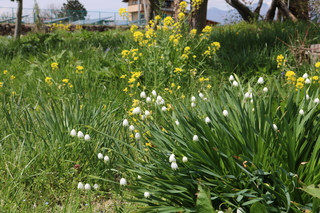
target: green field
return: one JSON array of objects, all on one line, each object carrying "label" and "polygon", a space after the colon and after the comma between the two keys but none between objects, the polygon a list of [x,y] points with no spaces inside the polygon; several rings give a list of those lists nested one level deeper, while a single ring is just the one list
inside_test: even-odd
[{"label": "green field", "polygon": [[317,187],[320,181],[320,148],[319,79],[320,59],[315,61],[306,58],[302,49],[312,44],[320,43],[320,27],[312,23],[271,23],[259,22],[252,24],[243,23],[227,26],[206,27],[203,32],[190,31],[184,21],[174,22],[168,18],[155,21],[154,25],[144,30],[133,27],[128,31],[115,30],[99,33],[79,30],[74,32],[56,29],[49,33],[30,33],[16,42],[7,37],[0,37],[0,176],[0,212],[192,212],[207,213],[219,211],[230,212],[320,212],[320,192]]}]

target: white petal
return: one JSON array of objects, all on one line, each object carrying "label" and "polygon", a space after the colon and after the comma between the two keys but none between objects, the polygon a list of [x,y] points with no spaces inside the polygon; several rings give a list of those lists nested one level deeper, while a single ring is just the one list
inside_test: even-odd
[{"label": "white petal", "polygon": [[140,133],[135,133],[135,139],[139,140],[141,137]]},{"label": "white petal", "polygon": [[171,154],[169,158],[169,162],[176,162],[175,155],[173,154]]},{"label": "white petal", "polygon": [[276,124],[273,124],[273,128],[276,132],[278,129],[278,128]]},{"label": "white petal", "polygon": [[153,89],[152,94],[153,96],[157,96],[157,92],[154,90]]},{"label": "white petal", "polygon": [[164,105],[161,109],[162,111],[166,111],[167,109]]},{"label": "white petal", "polygon": [[268,88],[266,87],[264,87],[263,90],[264,92],[268,92]]},{"label": "white petal", "polygon": [[235,80],[233,75],[230,75],[229,80],[230,81],[234,81]]},{"label": "white petal", "polygon": [[192,102],[195,102],[196,100],[195,96],[192,96],[191,99]]},{"label": "white petal", "polygon": [[233,81],[233,86],[237,87],[239,85],[237,81]]},{"label": "white petal", "polygon": [[210,118],[208,117],[205,118],[205,123],[207,124],[211,122]]},{"label": "white petal", "polygon": [[151,97],[147,97],[146,100],[147,103],[150,103],[152,101]]},{"label": "white petal", "polygon": [[175,123],[177,125],[179,125],[180,124],[178,120],[176,120]]},{"label": "white petal", "polygon": [[300,115],[304,115],[304,110],[302,109],[300,109],[299,112]]},{"label": "white petal", "polygon": [[129,128],[129,130],[133,131],[135,128],[133,125],[130,125]]},{"label": "white petal", "polygon": [[228,115],[228,111],[227,110],[223,110],[223,114],[226,118]]},{"label": "white petal", "polygon": [[264,80],[263,77],[259,77],[258,82],[256,83],[260,84],[264,84]]},{"label": "white petal", "polygon": [[93,188],[97,190],[99,187],[99,185],[98,184],[94,184]]},{"label": "white petal", "polygon": [[191,105],[191,107],[195,107],[196,105],[196,103],[192,102]]}]

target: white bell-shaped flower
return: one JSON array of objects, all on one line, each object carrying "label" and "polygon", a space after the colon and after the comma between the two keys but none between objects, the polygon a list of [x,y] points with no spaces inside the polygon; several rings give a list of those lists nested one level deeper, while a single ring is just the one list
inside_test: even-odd
[{"label": "white bell-shaped flower", "polygon": [[153,91],[151,92],[153,96],[157,96],[157,92],[155,90],[151,90]]},{"label": "white bell-shaped flower", "polygon": [[310,76],[306,73],[304,73],[302,77],[306,79]]},{"label": "white bell-shaped flower", "polygon": [[129,128],[129,130],[133,131],[135,128],[133,125],[130,125]]},{"label": "white bell-shaped flower", "polygon": [[316,104],[320,103],[320,102],[319,98],[315,98],[317,99],[314,99],[314,103],[318,103]]},{"label": "white bell-shaped flower", "polygon": [[84,189],[87,190],[91,190],[91,188],[90,184],[86,183],[88,184],[85,184]]},{"label": "white bell-shaped flower", "polygon": [[124,125],[122,126],[129,126],[129,121],[126,119],[124,119],[122,124]]},{"label": "white bell-shaped flower", "polygon": [[310,84],[311,82],[311,81],[308,77],[305,81],[305,84]]},{"label": "white bell-shaped flower", "polygon": [[185,164],[188,160],[188,159],[185,155],[182,159],[182,160]]},{"label": "white bell-shaped flower", "polygon": [[235,79],[233,75],[230,75],[229,77],[229,81],[234,81]]},{"label": "white bell-shaped flower", "polygon": [[205,123],[207,124],[211,122],[210,118],[208,117],[205,118]]},{"label": "white bell-shaped flower", "polygon": [[164,105],[161,109],[162,111],[166,111],[167,109]]},{"label": "white bell-shaped flower", "polygon": [[139,114],[141,111],[140,107],[135,107],[132,112],[134,114]]},{"label": "white bell-shaped flower", "polygon": [[171,154],[169,158],[169,162],[176,162],[176,159],[174,154]]},{"label": "white bell-shaped flower", "polygon": [[146,94],[145,91],[142,91],[140,94],[140,98],[146,98]]},{"label": "white bell-shaped flower", "polygon": [[195,102],[196,100],[195,96],[192,96],[191,99],[192,102]]},{"label": "white bell-shaped flower", "polygon": [[89,134],[86,134],[84,137],[85,140],[88,141],[90,140],[90,138]]},{"label": "white bell-shaped flower", "polygon": [[195,107],[196,105],[195,101],[194,103],[193,101],[191,104],[191,107]]},{"label": "white bell-shaped flower", "polygon": [[138,133],[135,133],[135,139],[138,140],[142,137],[141,136],[140,133],[136,132]]},{"label": "white bell-shaped flower", "polygon": [[300,109],[299,112],[300,115],[304,115],[305,113],[303,109]]},{"label": "white bell-shaped flower", "polygon": [[146,103],[151,103],[152,100],[151,97],[147,97],[146,99]]},{"label": "white bell-shaped flower", "polygon": [[176,125],[180,125],[179,121],[177,119],[175,122]]},{"label": "white bell-shaped flower", "polygon": [[150,193],[148,192],[144,192],[144,196],[145,198],[149,198],[150,197]]},{"label": "white bell-shaped flower", "polygon": [[232,85],[233,83],[233,86],[238,87],[239,85],[237,81],[233,81]]},{"label": "white bell-shaped flower", "polygon": [[80,189],[84,189],[84,186],[82,182],[79,182],[77,188]]},{"label": "white bell-shaped flower", "polygon": [[100,187],[99,186],[98,184],[94,184],[93,188],[96,190]]},{"label": "white bell-shaped flower", "polygon": [[77,136],[79,138],[83,138],[84,137],[84,133],[82,131],[78,131]]},{"label": "white bell-shaped flower", "polygon": [[108,156],[104,156],[104,162],[108,162],[109,161],[109,157]]},{"label": "white bell-shaped flower", "polygon": [[223,116],[227,117],[228,115],[228,111],[227,110],[223,110]]},{"label": "white bell-shaped flower", "polygon": [[98,159],[103,159],[104,157],[102,153],[98,153]]},{"label": "white bell-shaped flower", "polygon": [[273,128],[276,132],[278,129],[278,128],[276,124],[273,124]]},{"label": "white bell-shaped flower", "polygon": [[268,92],[268,88],[266,87],[264,87],[263,90],[263,92]]},{"label": "white bell-shaped flower", "polygon": [[70,133],[71,136],[73,137],[77,135],[77,133],[75,129],[72,129]]},{"label": "white bell-shaped flower", "polygon": [[148,116],[152,113],[149,112],[151,111],[145,110],[144,114],[146,115],[144,116]]},{"label": "white bell-shaped flower", "polygon": [[259,84],[264,84],[264,80],[263,77],[259,77],[258,81],[256,82]]},{"label": "white bell-shaped flower", "polygon": [[125,178],[121,178],[120,181],[120,186],[122,186],[127,185],[127,182]]},{"label": "white bell-shaped flower", "polygon": [[199,137],[196,135],[193,136],[193,141],[199,141]]},{"label": "white bell-shaped flower", "polygon": [[174,170],[178,169],[178,166],[176,162],[172,162],[171,164],[171,168]]}]

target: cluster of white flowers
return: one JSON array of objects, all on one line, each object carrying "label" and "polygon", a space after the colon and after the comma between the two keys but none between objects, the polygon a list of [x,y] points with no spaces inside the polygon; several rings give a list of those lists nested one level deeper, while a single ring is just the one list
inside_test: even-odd
[{"label": "cluster of white flowers", "polygon": [[[169,157],[169,161],[171,164],[171,168],[174,170],[178,169],[178,165],[176,161],[175,154],[171,154]],[[185,155],[182,159],[182,160],[185,164],[188,160],[188,159]]]},{"label": "cluster of white flowers", "polygon": [[106,162],[108,162],[110,160],[108,156],[103,156],[103,154],[102,153],[98,153],[97,157],[98,155],[98,159],[102,160],[102,159]]},{"label": "cluster of white flowers", "polygon": [[84,140],[89,141],[90,139],[90,138],[89,134],[83,135],[85,134],[81,131],[76,132],[75,128],[74,130],[73,128],[70,133],[71,136],[73,137],[77,136],[79,138],[84,138]]},{"label": "cluster of white flowers", "polygon": [[[84,190],[82,189],[87,190],[91,190],[91,185],[88,183],[85,184],[85,185],[81,182],[79,182],[77,188],[80,190]],[[93,187],[93,188],[97,190],[99,187],[99,185],[98,184],[94,184]]]}]

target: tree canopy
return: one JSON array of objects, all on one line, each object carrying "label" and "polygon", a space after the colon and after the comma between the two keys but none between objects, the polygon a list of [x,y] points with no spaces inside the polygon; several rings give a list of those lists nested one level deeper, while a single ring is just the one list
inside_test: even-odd
[{"label": "tree canopy", "polygon": [[84,20],[87,15],[87,11],[84,6],[85,5],[81,4],[78,0],[67,0],[67,3],[63,3],[63,5],[61,9],[61,14],[60,12],[59,17],[71,17],[73,21],[82,20]]}]

